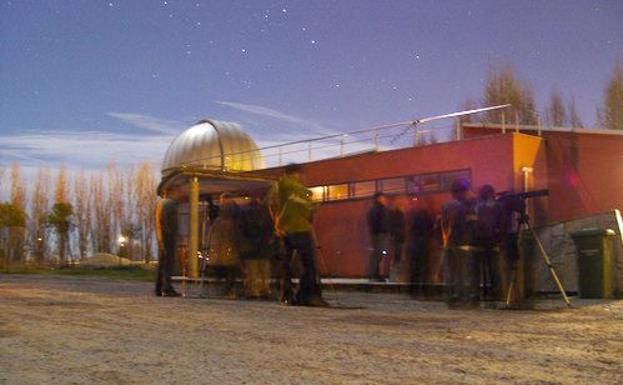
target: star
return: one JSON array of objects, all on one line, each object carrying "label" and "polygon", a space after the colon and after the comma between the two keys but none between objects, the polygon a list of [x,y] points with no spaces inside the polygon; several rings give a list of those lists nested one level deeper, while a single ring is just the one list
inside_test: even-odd
[{"label": "star", "polygon": [[242,48],[241,51],[242,54],[246,54],[247,52],[248,51],[244,48]]},{"label": "star", "polygon": [[313,39],[310,41],[312,45],[315,45],[317,41]]},{"label": "star", "polygon": [[282,13],[287,13],[287,9],[285,8],[283,8],[282,11]]}]

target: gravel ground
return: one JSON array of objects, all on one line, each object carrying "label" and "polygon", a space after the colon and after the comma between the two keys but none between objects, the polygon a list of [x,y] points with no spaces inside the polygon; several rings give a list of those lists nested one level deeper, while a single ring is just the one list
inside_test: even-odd
[{"label": "gravel ground", "polygon": [[[355,309],[282,307],[272,302],[154,297],[150,284],[119,282],[103,279],[44,276],[0,276],[0,384],[398,384],[623,384],[623,301],[575,301],[576,309],[566,309],[560,299],[540,301],[537,311],[477,310],[447,310],[442,303],[411,300],[402,294],[338,293],[340,304],[361,308]],[[326,297],[333,302],[337,297],[327,292]]]}]

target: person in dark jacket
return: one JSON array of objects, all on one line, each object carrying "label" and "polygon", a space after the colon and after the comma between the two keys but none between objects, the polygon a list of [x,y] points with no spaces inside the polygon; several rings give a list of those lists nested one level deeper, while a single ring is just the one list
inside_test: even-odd
[{"label": "person in dark jacket", "polygon": [[163,193],[163,198],[158,203],[156,209],[156,233],[158,244],[159,255],[155,292],[155,296],[179,296],[180,294],[174,290],[171,281],[171,277],[176,259],[175,253],[177,237],[178,225],[177,221],[178,205],[177,199],[178,193],[177,189],[173,188]]},{"label": "person in dark jacket", "polygon": [[384,267],[384,272],[388,274],[389,258],[388,253],[390,237],[389,210],[386,205],[386,196],[381,192],[374,194],[374,202],[368,213],[367,219],[372,243],[372,247],[369,261],[368,278],[373,281],[382,281],[384,280],[380,274],[379,266],[382,261]]},{"label": "person in dark jacket", "polygon": [[485,300],[494,301],[501,299],[500,269],[499,265],[500,253],[500,243],[503,237],[504,231],[504,215],[503,210],[499,202],[495,200],[495,189],[490,185],[487,184],[481,187],[475,207],[477,218],[477,226],[475,240],[475,244],[478,248],[475,252],[475,258],[481,267]]},{"label": "person in dark jacket", "polygon": [[415,294],[417,287],[427,283],[430,274],[429,267],[429,258],[433,241],[433,236],[435,220],[430,201],[425,198],[418,198],[415,209],[410,213],[410,233],[408,250],[410,271],[410,279],[411,285],[410,290],[411,294]]},{"label": "person in dark jacket", "polygon": [[240,218],[240,227],[241,239],[239,248],[244,270],[244,284],[247,297],[255,298],[266,298],[270,293],[271,260],[275,257],[277,250],[277,242],[274,236],[274,228],[267,205],[262,201],[261,197],[256,195],[251,197],[250,203],[242,210]]},{"label": "person in dark jacket", "polygon": [[402,256],[402,252],[406,238],[406,229],[404,207],[404,202],[402,197],[394,197],[391,202],[391,206],[388,213],[389,217],[389,228],[391,237],[392,245],[393,263],[396,264],[400,263]]},{"label": "person in dark jacket", "polygon": [[449,307],[453,307],[465,305],[470,306],[479,306],[479,295],[478,284],[480,280],[479,271],[479,266],[474,257],[474,232],[477,219],[474,200],[468,197],[469,185],[468,180],[458,179],[453,184],[451,190],[453,199],[443,205],[442,214],[442,227],[444,242],[444,279],[447,290],[447,303]]},{"label": "person in dark jacket", "polygon": [[240,242],[239,220],[240,216],[240,209],[230,193],[223,193],[220,198],[220,204],[219,213],[210,229],[210,248],[209,250],[210,262],[214,267],[218,279],[224,282],[224,293],[227,298],[232,299],[238,299],[238,293],[236,281],[240,274],[240,254],[239,250]]}]

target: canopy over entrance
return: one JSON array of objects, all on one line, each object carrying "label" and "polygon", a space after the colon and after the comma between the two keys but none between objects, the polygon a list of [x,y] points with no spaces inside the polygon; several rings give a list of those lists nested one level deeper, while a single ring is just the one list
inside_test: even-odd
[{"label": "canopy over entrance", "polygon": [[199,202],[202,196],[215,196],[225,192],[241,195],[267,191],[273,183],[271,179],[254,175],[253,171],[264,168],[264,159],[252,138],[244,132],[238,124],[205,119],[187,129],[175,138],[166,152],[162,166],[162,178],[157,193],[162,196],[172,189],[177,190],[182,197],[187,197],[189,204],[188,271],[190,276],[194,278],[198,277],[199,215]]}]

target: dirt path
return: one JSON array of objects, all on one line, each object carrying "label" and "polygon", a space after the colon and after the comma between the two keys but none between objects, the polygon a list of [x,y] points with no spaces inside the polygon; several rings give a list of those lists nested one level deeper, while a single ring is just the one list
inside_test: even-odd
[{"label": "dirt path", "polygon": [[151,285],[140,283],[121,283],[103,279],[0,275],[0,384],[369,384],[623,384],[623,301],[576,301],[580,308],[567,310],[559,300],[541,301],[542,311],[448,310],[441,303],[415,301],[401,295],[385,294],[341,293],[341,303],[366,308],[354,310],[282,307],[270,302],[158,298],[151,295]]}]

